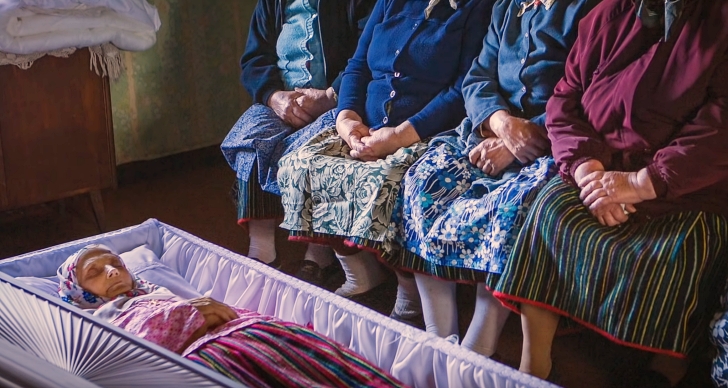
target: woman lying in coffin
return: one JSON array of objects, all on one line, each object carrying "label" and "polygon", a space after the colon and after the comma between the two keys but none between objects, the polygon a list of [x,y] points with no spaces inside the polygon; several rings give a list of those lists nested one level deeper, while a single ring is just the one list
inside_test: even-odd
[{"label": "woman lying in coffin", "polygon": [[400,382],[348,349],[303,326],[283,321],[252,311],[229,306],[205,296],[189,300],[178,297],[165,288],[146,282],[130,273],[119,256],[104,245],[89,245],[70,256],[58,269],[59,293],[63,300],[83,309],[92,310],[93,314],[131,333],[177,353],[246,385],[257,387],[280,386],[331,386],[335,387],[368,386],[384,387],[403,386]]}]

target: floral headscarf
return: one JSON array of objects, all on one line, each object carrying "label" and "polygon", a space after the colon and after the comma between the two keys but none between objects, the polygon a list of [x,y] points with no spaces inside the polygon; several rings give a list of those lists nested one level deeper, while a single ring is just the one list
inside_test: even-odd
[{"label": "floral headscarf", "polygon": [[[104,298],[93,294],[79,286],[76,274],[76,269],[80,257],[89,250],[94,249],[102,249],[116,255],[116,253],[105,245],[97,244],[92,244],[81,249],[73,254],[58,268],[57,273],[59,280],[59,288],[58,292],[63,300],[76,306],[85,309],[95,309],[108,302],[114,299]],[[148,294],[158,289],[158,286],[147,282],[134,276],[134,288],[121,296],[126,297],[133,297]]]}]

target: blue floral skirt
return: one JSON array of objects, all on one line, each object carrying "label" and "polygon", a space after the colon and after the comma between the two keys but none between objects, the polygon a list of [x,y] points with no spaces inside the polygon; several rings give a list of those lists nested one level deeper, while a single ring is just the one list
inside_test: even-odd
[{"label": "blue floral skirt", "polygon": [[409,170],[404,178],[402,210],[396,213],[394,222],[399,225],[398,241],[404,248],[400,255],[389,260],[390,264],[401,269],[430,274],[437,277],[462,282],[490,282],[491,274],[501,274],[512,250],[514,241],[538,192],[556,173],[555,163],[551,157],[542,157],[527,166],[512,164],[499,176],[492,178],[470,163],[467,151],[448,142],[433,145]]},{"label": "blue floral skirt", "polygon": [[221,144],[221,150],[227,162],[236,171],[237,181],[238,220],[243,220],[259,218],[270,218],[279,214],[270,214],[280,207],[279,199],[280,193],[277,180],[278,162],[282,157],[294,151],[325,129],[335,127],[335,110],[328,111],[306,127],[296,130],[281,120],[271,108],[258,104],[249,108],[238,120]]}]

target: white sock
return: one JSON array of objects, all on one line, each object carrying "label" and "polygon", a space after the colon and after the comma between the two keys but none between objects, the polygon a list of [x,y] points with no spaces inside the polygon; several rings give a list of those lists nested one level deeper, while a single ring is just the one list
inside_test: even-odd
[{"label": "white sock", "polygon": [[419,293],[415,279],[413,274],[399,271],[395,271],[397,277],[398,283],[396,301],[392,313],[404,318],[410,318],[418,315],[422,313],[422,306]]},{"label": "white sock", "polygon": [[324,245],[309,243],[304,257],[304,260],[315,262],[320,268],[324,268],[332,264],[335,258],[333,250],[331,247]]},{"label": "white sock", "polygon": [[334,292],[338,295],[345,296],[350,296],[362,293],[370,290],[382,283],[385,279],[385,274],[380,264],[374,254],[363,250],[357,253],[347,256],[336,254],[336,256],[340,261],[346,277],[345,283]]},{"label": "white sock", "polygon": [[510,310],[502,305],[483,284],[478,284],[477,288],[475,308],[473,318],[461,345],[480,354],[490,357],[496,352],[499,338],[510,312]]},{"label": "white sock", "polygon": [[276,257],[275,242],[275,231],[278,223],[273,219],[267,219],[263,220],[251,220],[248,222],[250,245],[249,243],[248,257],[255,258],[265,263],[270,263],[274,261]]},{"label": "white sock", "polygon": [[427,332],[433,333],[440,337],[447,337],[454,334],[458,334],[458,316],[456,298],[456,286],[455,282],[439,279],[429,275],[416,273],[414,275],[421,300],[423,314]]}]

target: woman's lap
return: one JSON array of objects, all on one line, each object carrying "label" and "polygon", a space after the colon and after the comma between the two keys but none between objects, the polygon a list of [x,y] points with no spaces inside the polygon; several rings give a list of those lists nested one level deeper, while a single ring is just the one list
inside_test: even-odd
[{"label": "woman's lap", "polygon": [[617,227],[601,226],[581,203],[576,189],[555,177],[541,193],[532,208],[522,231],[518,237],[510,260],[496,288],[496,293],[503,301],[534,303],[567,315],[618,342],[643,349],[675,355],[689,354],[699,342],[707,325],[707,310],[715,307],[716,285],[723,286],[727,268],[722,259],[727,254],[728,222],[722,217],[699,212],[675,213],[651,219],[643,223],[630,223]]},{"label": "woman's lap", "polygon": [[544,157],[527,166],[512,165],[498,178],[489,177],[469,162],[467,152],[451,144],[443,143],[431,148],[407,173],[403,187],[403,208],[396,221],[401,224],[398,239],[405,248],[403,253],[389,262],[395,266],[452,280],[482,282],[492,274],[499,274],[508,259],[514,240],[524,220],[530,204],[535,198],[538,191],[556,172],[552,158]]},{"label": "woman's lap", "polygon": [[276,194],[280,194],[276,177],[280,158],[292,152],[319,133],[328,128],[335,127],[334,110],[326,112],[310,124],[298,130],[292,128],[278,117],[273,110],[258,103],[250,107],[239,119],[223,141],[221,147],[223,154],[230,165],[236,172],[238,179],[248,182],[253,168],[258,168],[258,182],[263,190]]},{"label": "woman's lap", "polygon": [[282,157],[294,151],[316,135],[326,129],[335,125],[334,112],[329,110],[312,123],[296,131],[286,124],[268,107],[257,104],[249,108],[240,118],[222,143],[221,149],[227,161],[236,172],[238,218],[240,223],[250,219],[271,218],[281,216],[279,199],[280,193],[277,180],[278,162]]},{"label": "woman's lap", "polygon": [[292,231],[292,235],[314,237],[340,237],[350,239],[361,245],[371,245],[386,251],[390,250],[394,231],[391,227],[391,216],[396,206],[400,183],[406,170],[426,149],[426,143],[419,143],[399,150],[385,159],[374,162],[364,162],[349,157],[350,148],[332,128],[320,134],[295,152],[283,158],[280,164],[279,179],[286,216],[281,226]]}]

